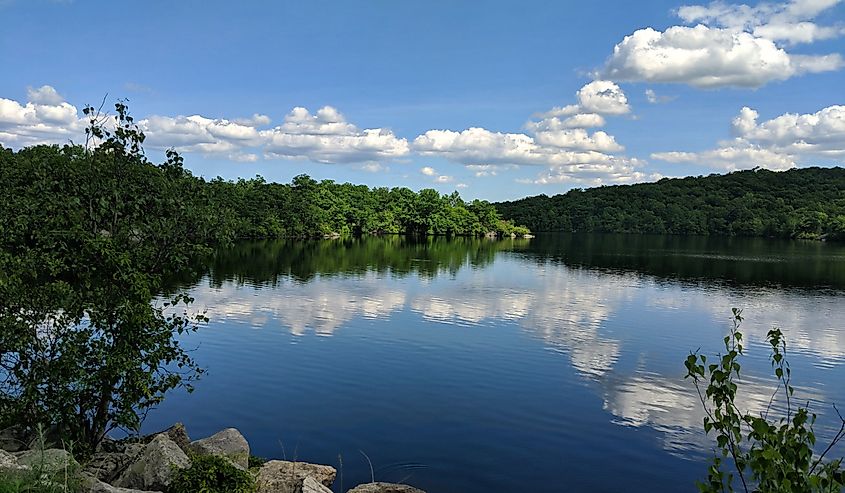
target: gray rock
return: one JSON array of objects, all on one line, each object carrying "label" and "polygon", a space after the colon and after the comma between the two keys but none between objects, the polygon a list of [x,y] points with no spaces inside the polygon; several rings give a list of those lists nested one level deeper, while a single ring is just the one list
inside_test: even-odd
[{"label": "gray rock", "polygon": [[302,493],[304,480],[309,477],[326,487],[330,487],[336,478],[337,472],[334,467],[300,462],[273,460],[264,464],[259,471],[256,480],[259,493]]},{"label": "gray rock", "polygon": [[181,422],[178,422],[169,428],[161,432],[149,436],[145,438],[144,443],[149,443],[155,436],[163,434],[170,438],[175,443],[188,455],[191,451],[191,441],[184,426]]},{"label": "gray rock", "polygon": [[146,446],[141,454],[120,476],[113,485],[124,488],[147,490],[166,490],[172,480],[174,469],[182,469],[190,467],[190,460],[184,452],[169,438],[165,435],[158,435]]},{"label": "gray rock", "polygon": [[17,452],[26,450],[29,444],[32,440],[32,436],[27,436],[25,432],[19,427],[14,426],[0,430],[0,450],[8,452]]},{"label": "gray rock", "polygon": [[7,471],[12,470],[27,469],[27,467],[19,465],[16,457],[9,453],[3,450],[0,450],[0,471]]},{"label": "gray rock", "polygon": [[159,491],[153,492],[119,487],[113,486],[107,483],[94,478],[88,477],[83,483],[83,491],[87,493],[162,493]]},{"label": "gray rock", "polygon": [[238,467],[244,470],[248,469],[248,463],[250,451],[248,442],[238,430],[234,428],[228,428],[206,438],[191,442],[190,449],[198,454],[205,455],[212,455],[224,457],[228,459]]},{"label": "gray rock", "polygon": [[131,464],[137,460],[145,448],[145,445],[138,443],[128,443],[120,447],[120,451],[110,452],[99,452],[93,455],[89,461],[84,466],[83,472],[104,482],[109,483],[113,481]]},{"label": "gray rock", "polygon": [[348,491],[347,493],[425,493],[424,491],[408,485],[379,482],[374,482],[360,485]]},{"label": "gray rock", "polygon": [[52,474],[76,466],[76,462],[70,453],[62,449],[46,449],[42,450],[29,450],[18,454],[17,458],[17,462],[20,466],[24,466],[35,469],[47,474]]},{"label": "gray rock", "polygon": [[302,483],[302,493],[333,493],[330,489],[319,482],[312,477],[308,475]]}]

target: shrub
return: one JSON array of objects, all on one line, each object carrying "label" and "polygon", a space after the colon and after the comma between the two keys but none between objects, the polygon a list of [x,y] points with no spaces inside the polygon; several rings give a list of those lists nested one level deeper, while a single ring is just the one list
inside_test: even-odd
[{"label": "shrub", "polygon": [[177,471],[169,488],[169,493],[253,493],[256,489],[255,480],[251,473],[237,468],[229,461],[222,457],[207,455],[198,455],[193,457],[191,467]]},{"label": "shrub", "polygon": [[250,455],[248,459],[248,468],[250,469],[259,468],[266,463],[266,459],[254,455]]}]

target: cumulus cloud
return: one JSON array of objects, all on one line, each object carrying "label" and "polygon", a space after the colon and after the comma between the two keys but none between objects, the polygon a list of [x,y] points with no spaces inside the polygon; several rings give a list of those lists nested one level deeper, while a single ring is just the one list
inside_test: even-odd
[{"label": "cumulus cloud", "polygon": [[700,152],[664,152],[652,154],[652,158],[669,162],[696,164],[729,170],[753,168],[757,166],[777,170],[787,169],[812,159],[845,159],[845,106],[835,105],[810,114],[796,114],[788,113],[760,123],[758,112],[745,106],[733,120],[731,124],[735,139],[720,142],[716,149]]},{"label": "cumulus cloud", "polygon": [[443,175],[433,168],[428,166],[427,166],[420,169],[420,173],[426,176],[431,178],[433,182],[442,184],[454,182],[454,177],[447,175]]},{"label": "cumulus cloud", "polygon": [[76,107],[64,101],[54,88],[46,85],[36,89],[28,88],[28,101],[25,105],[10,99],[0,98],[0,144],[11,147],[20,147],[41,144],[66,143],[72,139],[79,139],[83,137],[84,122],[81,118]]},{"label": "cumulus cloud", "polygon": [[677,98],[674,96],[658,95],[654,90],[649,88],[650,89],[646,89],[644,93],[648,102],[651,104],[656,104],[667,103]]},{"label": "cumulus cloud", "polygon": [[584,85],[576,94],[577,104],[553,108],[549,111],[535,115],[536,119],[525,124],[526,133],[508,133],[473,127],[461,131],[447,130],[430,130],[415,138],[412,144],[414,150],[421,155],[441,157],[465,165],[478,177],[495,175],[500,168],[507,166],[545,166],[549,172],[543,173],[530,183],[543,184],[568,182],[596,184],[638,181],[647,177],[637,170],[644,162],[614,155],[625,150],[613,136],[602,130],[590,132],[589,128],[602,126],[606,123],[603,115],[622,115],[631,111],[626,95],[618,85],[610,81],[598,80]]},{"label": "cumulus cloud", "polygon": [[27,87],[27,96],[29,101],[36,104],[47,105],[60,105],[65,99],[51,86],[47,85],[42,86],[38,88]]},{"label": "cumulus cloud", "polygon": [[[499,170],[503,168],[503,166],[486,164],[487,165],[467,165],[466,168],[473,172],[476,177],[496,176]],[[512,166],[510,167],[516,168],[516,166]]]},{"label": "cumulus cloud", "polygon": [[406,139],[397,137],[389,130],[381,128],[361,130],[349,122],[334,108],[327,106],[322,108],[312,115],[306,108],[296,107],[286,116],[282,125],[260,132],[265,141],[265,152],[271,157],[303,158],[318,162],[335,163],[377,161],[402,157],[410,152],[409,145]]},{"label": "cumulus cloud", "polygon": [[[304,159],[325,163],[365,163],[371,168],[380,162],[404,156],[410,153],[410,147],[406,139],[396,137],[391,131],[382,128],[362,129],[347,121],[337,109],[327,106],[313,114],[301,107],[294,108],[280,125],[270,128],[271,119],[266,115],[257,113],[245,118],[210,118],[201,115],[179,116],[152,115],[137,121],[147,138],[144,145],[154,149],[174,148],[180,151],[219,156],[237,162],[255,162],[261,154],[266,158]],[[23,147],[28,145],[61,143],[84,138],[85,119],[81,118],[76,107],[64,101],[62,97],[52,86],[27,89],[28,101],[25,105],[13,100],[0,98],[0,144],[11,147]]]},{"label": "cumulus cloud", "polygon": [[791,55],[768,39],[756,37],[750,33],[721,28],[713,28],[700,24],[694,27],[674,26],[662,32],[649,28],[639,30],[624,38],[615,48],[605,67],[605,75],[616,80],[673,83],[684,83],[701,88],[715,88],[727,86],[759,87],[771,81],[785,80],[798,75],[836,70],[843,66],[843,58],[838,54],[816,56],[808,55]]},{"label": "cumulus cloud", "polygon": [[139,121],[139,125],[147,137],[146,144],[151,147],[160,149],[172,147],[184,152],[197,152],[209,154],[218,153],[231,153],[243,148],[261,145],[259,132],[256,128],[240,124],[224,119],[210,119],[199,115],[170,117],[164,116],[152,116]]},{"label": "cumulus cloud", "polygon": [[756,36],[790,44],[807,43],[834,38],[845,34],[845,29],[842,25],[830,26],[821,26],[812,22],[817,16],[842,2],[842,0],[795,0],[785,3],[776,3],[762,2],[754,6],[730,4],[718,1],[705,6],[699,5],[682,6],[677,12],[678,16],[687,23],[701,22],[732,29],[748,31]]},{"label": "cumulus cloud", "polygon": [[577,93],[580,108],[587,112],[615,115],[626,114],[630,112],[630,108],[626,96],[619,86],[613,82],[605,80],[597,80],[584,85]]},{"label": "cumulus cloud", "polygon": [[754,7],[715,2],[705,6],[695,5],[681,7],[676,14],[689,25],[672,26],[663,31],[647,28],[635,31],[616,45],[602,72],[603,76],[615,80],[672,83],[682,83],[701,88],[714,88],[733,86],[756,88],[773,81],[785,80],[799,75],[837,70],[845,65],[841,54],[800,55],[787,52],[783,46],[803,42],[808,43],[844,34],[842,27],[820,27],[809,21],[840,0],[796,0],[787,3],[761,3]]}]

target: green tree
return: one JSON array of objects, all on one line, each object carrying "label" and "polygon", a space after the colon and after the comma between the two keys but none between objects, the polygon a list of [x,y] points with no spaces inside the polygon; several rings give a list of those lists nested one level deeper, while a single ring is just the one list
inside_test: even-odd
[{"label": "green tree", "polygon": [[[733,327],[724,340],[725,353],[719,355],[708,364],[706,355],[691,353],[686,360],[687,378],[692,378],[706,414],[703,424],[705,432],[715,434],[717,451],[709,468],[706,482],[697,484],[701,492],[734,492],[734,471],[744,492],[750,491],[770,493],[840,492],[845,484],[845,472],[842,468],[843,458],[826,461],[826,456],[845,435],[845,420],[840,413],[841,426],[827,448],[817,457],[813,452],[816,439],[813,427],[817,416],[804,407],[795,405],[791,371],[786,358],[786,340],[778,328],[768,331],[767,340],[772,350],[770,358],[778,385],[765,411],[759,415],[740,410],[738,396],[741,365],[738,358],[744,354],[743,336],[739,329],[742,319],[741,310],[733,309]],[[785,402],[785,414],[775,417],[771,405],[779,395]]]},{"label": "green tree", "polygon": [[182,157],[168,150],[166,163],[154,165],[144,157],[141,145],[145,139],[122,102],[117,104],[116,128],[108,131],[98,113],[87,107],[89,137],[100,142],[96,148],[41,146],[0,155],[0,177],[5,185],[0,195],[3,218],[0,235],[0,411],[3,419],[32,429],[44,424],[88,450],[93,450],[109,431],[118,427],[136,431],[146,410],[159,403],[170,389],[187,387],[202,371],[180,344],[179,335],[195,329],[206,318],[187,313],[191,298],[178,292],[166,297],[168,275],[190,267],[191,259],[208,252],[207,244],[228,237],[217,216],[209,212],[207,189],[182,167]]}]

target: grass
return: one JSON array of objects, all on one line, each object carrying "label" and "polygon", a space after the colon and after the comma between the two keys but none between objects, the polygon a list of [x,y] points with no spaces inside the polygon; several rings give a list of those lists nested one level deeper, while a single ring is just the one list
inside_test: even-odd
[{"label": "grass", "polygon": [[78,464],[72,458],[71,447],[62,448],[72,460],[64,462],[57,467],[56,463],[49,462],[45,453],[44,434],[39,429],[36,461],[26,469],[0,470],[0,493],[78,493],[82,491],[81,481]]}]

